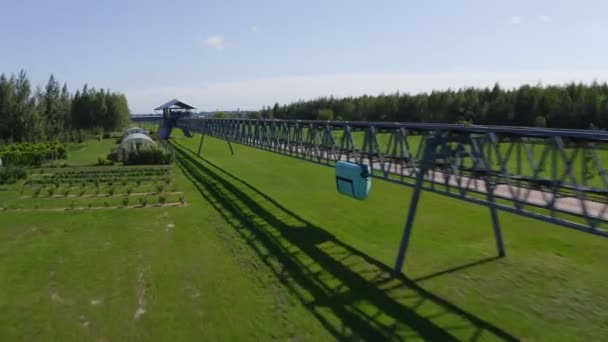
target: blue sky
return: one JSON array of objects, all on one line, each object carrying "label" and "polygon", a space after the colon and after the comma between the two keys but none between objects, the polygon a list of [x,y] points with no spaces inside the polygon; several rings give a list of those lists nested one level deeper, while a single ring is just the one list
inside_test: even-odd
[{"label": "blue sky", "polygon": [[547,0],[511,1],[470,0],[456,1],[344,1],[340,0],[274,1],[83,1],[27,1],[0,0],[0,45],[0,71],[11,73],[24,68],[36,85],[45,83],[51,72],[73,90],[85,84],[125,92],[134,113],[149,112],[157,105],[171,98],[180,98],[203,110],[228,109],[259,109],[262,105],[328,95],[344,96],[399,91],[417,92],[452,87],[490,85],[497,81],[508,87],[530,82],[561,83],[571,80],[582,81],[608,81],[608,20],[608,2]]}]

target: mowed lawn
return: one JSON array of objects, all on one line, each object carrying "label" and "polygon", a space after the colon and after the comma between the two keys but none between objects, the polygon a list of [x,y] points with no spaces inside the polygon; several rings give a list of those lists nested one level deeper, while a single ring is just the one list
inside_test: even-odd
[{"label": "mowed lawn", "polygon": [[[0,214],[0,341],[237,341],[278,339],[327,340],[332,337],[317,319],[293,298],[271,271],[261,266],[244,242],[236,241],[222,232],[233,229],[220,215],[194,188],[175,165],[176,180],[190,205],[186,207],[46,212],[21,212],[8,210]],[[89,165],[95,162],[100,142],[94,141],[78,156],[78,164]],[[84,151],[96,151],[87,156]]]},{"label": "mowed lawn", "polygon": [[89,140],[81,146],[77,146],[75,150],[69,152],[69,156],[67,162],[68,165],[73,166],[85,166],[96,165],[98,156],[105,158],[113,148],[119,147],[114,138],[106,138],[108,139],[96,140]]},{"label": "mowed lawn", "polygon": [[[409,188],[374,180],[369,200],[361,202],[336,194],[333,169],[238,145],[232,157],[225,142],[206,137],[202,159],[194,155],[200,139],[174,138],[179,163],[173,168],[189,207],[100,210],[69,212],[0,212],[0,341],[64,340],[247,341],[289,340],[306,341],[350,340],[511,340],[576,341],[601,340],[608,329],[608,297],[604,287],[608,281],[606,240],[570,230],[501,213],[508,257],[497,260],[488,209],[427,193],[423,194],[405,270],[406,277],[390,278],[411,192]],[[84,166],[97,157],[98,146],[78,157]]]}]

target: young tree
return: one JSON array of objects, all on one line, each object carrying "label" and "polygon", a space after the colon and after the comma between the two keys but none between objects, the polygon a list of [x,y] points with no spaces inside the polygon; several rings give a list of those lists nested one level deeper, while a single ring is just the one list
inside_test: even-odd
[{"label": "young tree", "polygon": [[68,90],[67,83],[64,83],[63,87],[62,87],[60,96],[59,101],[59,111],[63,117],[63,129],[68,130],[71,128],[72,124],[71,112],[72,100]]},{"label": "young tree", "polygon": [[546,123],[546,118],[543,116],[538,116],[535,118],[534,125],[535,127],[544,128],[545,128],[547,124]]},{"label": "young tree", "polygon": [[20,141],[28,140],[30,136],[35,137],[37,132],[36,128],[40,126],[36,124],[40,119],[38,115],[35,112],[35,104],[32,95],[30,82],[24,70],[21,70],[17,76],[15,82],[15,96],[12,110],[13,114],[13,119],[11,125],[11,129],[14,136],[15,140]]},{"label": "young tree", "polygon": [[51,75],[44,91],[43,114],[45,119],[49,137],[54,137],[55,139],[63,132],[65,125],[64,118],[65,120],[65,114],[61,112],[60,93],[60,88],[59,84],[55,79],[53,75]]},{"label": "young tree", "polygon": [[261,113],[256,111],[255,111],[247,114],[247,117],[251,119],[261,119],[262,117]]},{"label": "young tree", "polygon": [[327,108],[323,109],[319,109],[317,115],[317,119],[320,120],[333,120],[334,118],[334,113],[332,109],[328,109]]},{"label": "young tree", "polygon": [[12,110],[14,98],[14,88],[12,82],[8,79],[4,73],[0,75],[0,138],[4,140],[13,141],[13,135],[11,131],[12,117]]}]

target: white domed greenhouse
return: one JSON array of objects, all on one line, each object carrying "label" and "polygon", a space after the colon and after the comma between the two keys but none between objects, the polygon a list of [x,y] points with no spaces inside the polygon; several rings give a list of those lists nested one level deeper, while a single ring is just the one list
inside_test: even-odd
[{"label": "white domed greenhouse", "polygon": [[124,138],[120,144],[119,157],[123,161],[127,160],[129,154],[138,150],[141,146],[146,145],[155,145],[155,142],[147,135],[143,133],[131,133]]}]

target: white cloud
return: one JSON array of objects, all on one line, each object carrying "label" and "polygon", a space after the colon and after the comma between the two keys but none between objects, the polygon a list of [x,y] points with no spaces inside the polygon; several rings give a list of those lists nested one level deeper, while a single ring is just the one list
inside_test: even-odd
[{"label": "white cloud", "polygon": [[259,32],[259,27],[256,25],[254,25],[250,27],[250,32],[255,33]]},{"label": "white cloud", "polygon": [[223,50],[224,46],[224,40],[222,36],[218,35],[214,35],[207,37],[204,42],[204,45],[209,48],[212,48],[218,50]]},{"label": "white cloud", "polygon": [[541,23],[548,23],[550,21],[550,17],[545,15],[540,15],[538,18]]},{"label": "white cloud", "polygon": [[522,21],[522,17],[520,16],[511,16],[509,22],[513,25],[519,25]]},{"label": "white cloud", "polygon": [[199,85],[186,85],[178,87],[164,87],[141,89],[133,89],[125,91],[131,108],[136,113],[149,113],[166,99],[178,98],[197,107],[199,110],[232,109],[259,109],[264,105],[269,105],[276,102],[284,103],[333,95],[337,97],[356,96],[365,94],[374,95],[382,93],[392,93],[396,91],[412,93],[427,92],[438,89],[455,89],[465,87],[490,87],[497,82],[503,87],[510,88],[525,84],[563,84],[569,82],[608,82],[608,69],[592,70],[565,69],[567,70],[542,70],[519,72],[489,72],[459,71],[424,73],[365,73],[294,76]]}]

